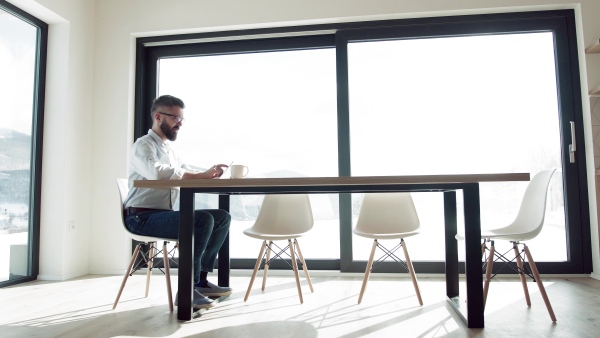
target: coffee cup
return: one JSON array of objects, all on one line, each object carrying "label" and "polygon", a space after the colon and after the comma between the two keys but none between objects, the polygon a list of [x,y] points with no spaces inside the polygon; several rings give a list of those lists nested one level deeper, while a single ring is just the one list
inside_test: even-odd
[{"label": "coffee cup", "polygon": [[243,165],[235,164],[236,165],[232,165],[229,167],[230,171],[230,177],[234,179],[238,179],[243,178],[249,173],[249,169],[247,166]]}]

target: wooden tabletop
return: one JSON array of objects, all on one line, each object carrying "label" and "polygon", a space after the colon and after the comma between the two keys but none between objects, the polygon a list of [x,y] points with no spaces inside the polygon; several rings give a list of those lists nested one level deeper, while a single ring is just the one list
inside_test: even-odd
[{"label": "wooden tabletop", "polygon": [[473,183],[490,182],[513,181],[530,181],[530,173],[499,173],[497,174],[467,174],[445,175],[418,175],[396,176],[361,176],[339,177],[305,177],[283,178],[254,178],[232,179],[198,179],[176,180],[134,180],[134,187],[141,188],[214,188],[239,187],[278,187],[311,186],[330,186],[373,185],[408,184],[462,183]]}]

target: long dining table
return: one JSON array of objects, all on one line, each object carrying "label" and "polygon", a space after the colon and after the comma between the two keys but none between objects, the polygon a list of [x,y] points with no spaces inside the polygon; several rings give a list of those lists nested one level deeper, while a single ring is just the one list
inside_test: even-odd
[{"label": "long dining table", "polygon": [[[485,182],[530,181],[530,173],[492,173],[488,174],[417,175],[399,176],[361,176],[272,178],[162,180],[136,180],[133,185],[139,188],[180,189],[179,259],[178,280],[178,303],[177,320],[188,321],[193,318],[193,284],[194,206],[196,193],[219,194],[219,208],[229,211],[229,195],[281,194],[306,193],[311,194],[393,192],[444,192],[445,260],[446,293],[448,303],[469,328],[484,328],[484,308],[481,257],[481,232],[479,184]],[[457,210],[457,191],[462,191],[464,220],[466,302],[459,294],[459,274],[458,243],[455,238],[458,223]],[[228,237],[218,253],[218,285],[229,286],[230,259]]]}]

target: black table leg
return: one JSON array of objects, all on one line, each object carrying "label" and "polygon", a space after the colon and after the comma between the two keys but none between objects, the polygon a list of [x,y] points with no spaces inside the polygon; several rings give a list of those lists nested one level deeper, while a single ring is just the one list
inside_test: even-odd
[{"label": "black table leg", "polygon": [[178,320],[188,321],[192,319],[193,279],[193,258],[194,236],[194,193],[192,189],[187,189],[181,188],[180,203],[179,245],[178,291],[178,303],[177,316]]},{"label": "black table leg", "polygon": [[[230,247],[229,234],[228,234],[219,251],[218,258],[218,285],[226,287],[230,286],[230,282],[229,278],[230,274]],[[230,195],[219,195],[219,209],[230,211]]]},{"label": "black table leg", "polygon": [[455,191],[444,192],[444,208],[445,230],[445,263],[446,289],[448,300],[459,296],[459,277],[458,244],[455,236],[457,232],[457,216],[456,193]]},{"label": "black table leg", "polygon": [[467,317],[468,321],[467,326],[470,328],[484,328],[483,279],[481,257],[481,231],[480,204],[479,183],[467,184],[463,191],[464,195],[465,240],[465,268],[467,299]]},{"label": "black table leg", "polygon": [[444,192],[445,231],[446,251],[446,286],[448,302],[469,328],[484,328],[483,288],[482,283],[481,258],[481,248],[480,243],[481,231],[479,183],[466,184],[463,189],[465,237],[465,270],[467,295],[466,296],[466,311],[464,307],[464,300],[459,299],[458,244],[455,236],[457,232],[457,219],[456,192]]},{"label": "black table leg", "polygon": [[445,230],[445,265],[446,285],[447,301],[452,308],[465,324],[468,325],[467,313],[464,308],[463,302],[460,301],[459,292],[459,271],[458,248],[458,244],[456,239],[458,218],[457,217],[457,206],[456,191],[448,191],[444,193],[444,208]]}]

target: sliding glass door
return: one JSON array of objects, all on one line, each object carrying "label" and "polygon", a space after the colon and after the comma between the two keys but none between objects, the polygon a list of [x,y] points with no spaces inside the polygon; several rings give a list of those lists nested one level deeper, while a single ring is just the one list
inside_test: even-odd
[{"label": "sliding glass door", "polygon": [[[349,149],[341,156],[350,176],[464,173],[528,172],[533,175],[545,169],[558,168],[550,186],[544,231],[529,245],[541,248],[536,257],[545,273],[558,272],[590,271],[587,198],[582,199],[587,193],[584,152],[570,152],[570,143],[582,144],[581,108],[576,49],[572,51],[575,33],[564,18],[543,18],[524,20],[495,21],[492,29],[489,22],[466,23],[461,21],[429,26],[425,29],[416,25],[365,30],[346,30],[337,32],[338,73],[347,74],[342,83],[341,116],[348,116],[347,139],[340,139],[341,149]],[[411,239],[416,269],[425,272],[443,271],[444,244],[443,227],[443,206],[441,193],[417,193],[413,196],[422,221],[422,234]],[[481,184],[481,215],[483,228],[495,228],[510,224],[518,212],[526,183]],[[371,244],[353,236],[351,247],[342,257],[342,268],[348,271],[361,271]],[[351,228],[356,220],[362,196],[356,195],[341,204],[341,213],[350,214],[342,228]],[[384,263],[383,272],[394,265]]]}]

